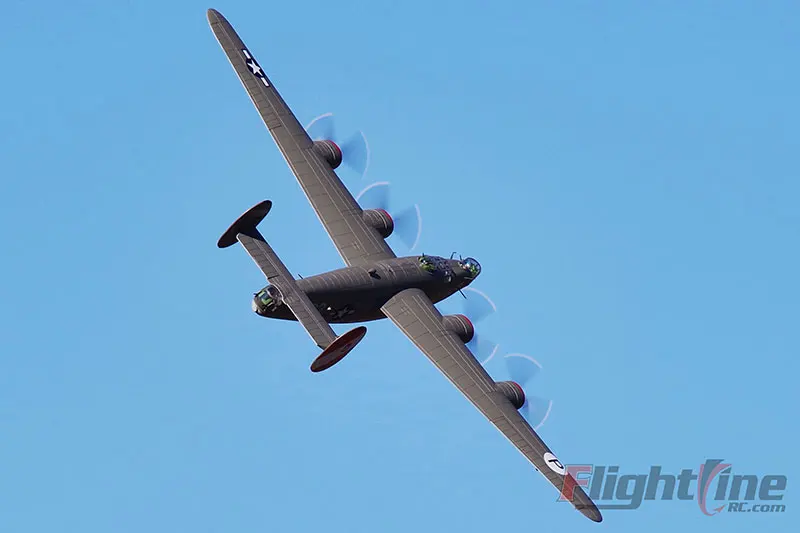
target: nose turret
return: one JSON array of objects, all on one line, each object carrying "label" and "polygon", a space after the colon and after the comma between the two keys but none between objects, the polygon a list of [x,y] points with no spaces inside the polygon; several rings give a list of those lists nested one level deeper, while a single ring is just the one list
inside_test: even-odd
[{"label": "nose turret", "polygon": [[480,273],[480,264],[473,258],[463,258],[465,259],[450,260],[449,262],[453,273],[458,281],[460,286],[464,287],[470,284]]},{"label": "nose turret", "polygon": [[257,314],[261,316],[267,316],[279,306],[282,302],[282,297],[279,290],[274,285],[269,285],[255,294],[251,306],[252,310]]},{"label": "nose turret", "polygon": [[465,277],[470,280],[475,279],[479,275],[481,271],[481,267],[477,260],[471,257],[466,257],[468,258],[458,260],[458,265],[464,272]]},{"label": "nose turret", "polygon": [[481,271],[481,267],[478,261],[471,257],[467,257],[463,262],[464,268],[469,271],[473,279],[479,275]]}]

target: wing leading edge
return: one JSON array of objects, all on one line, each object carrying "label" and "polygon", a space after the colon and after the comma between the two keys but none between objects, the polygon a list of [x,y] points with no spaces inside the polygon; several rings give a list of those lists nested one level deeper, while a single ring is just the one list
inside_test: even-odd
[{"label": "wing leading edge", "polygon": [[394,296],[381,309],[459,390],[496,426],[558,491],[565,495],[572,493],[570,501],[580,512],[597,523],[603,519],[596,506],[579,486],[538,435],[506,397],[498,390],[494,381],[457,336],[442,325],[442,316],[421,289],[407,289]]},{"label": "wing leading edge", "polygon": [[327,162],[313,150],[313,142],[275,88],[257,61],[230,24],[220,13],[213,9],[208,9],[207,16],[212,30],[285,159],[344,261],[349,266],[395,257],[390,247],[375,229],[365,224],[361,208]]}]

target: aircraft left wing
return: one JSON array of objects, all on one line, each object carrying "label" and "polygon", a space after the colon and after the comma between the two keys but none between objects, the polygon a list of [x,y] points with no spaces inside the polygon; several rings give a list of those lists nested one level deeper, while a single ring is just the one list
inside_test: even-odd
[{"label": "aircraft left wing", "polygon": [[598,509],[543,441],[517,410],[506,396],[499,391],[495,382],[458,337],[443,326],[442,316],[422,290],[413,288],[402,291],[390,299],[381,309],[433,363],[503,434],[535,467],[554,486],[567,497],[571,493],[571,503],[582,513],[593,521],[600,522],[603,517]]},{"label": "aircraft left wing", "polygon": [[361,208],[330,166],[313,148],[313,142],[229,22],[217,10],[209,9],[207,15],[212,30],[285,159],[344,261],[349,266],[395,257],[390,247],[375,229],[364,222]]}]

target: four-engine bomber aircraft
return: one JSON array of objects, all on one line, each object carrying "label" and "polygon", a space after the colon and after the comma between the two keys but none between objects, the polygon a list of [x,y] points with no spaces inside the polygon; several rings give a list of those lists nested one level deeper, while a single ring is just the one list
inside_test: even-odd
[{"label": "four-engine bomber aircraft", "polygon": [[396,257],[385,240],[393,231],[393,219],[384,210],[363,210],[334,172],[343,158],[340,148],[330,140],[312,141],[256,60],[229,23],[218,11],[212,9],[207,12],[211,28],[284,157],[343,259],[347,267],[296,281],[256,228],[271,209],[271,201],[264,201],[251,208],[235,221],[219,240],[218,246],[224,248],[239,242],[266,276],[269,285],[256,294],[252,303],[253,309],[259,316],[299,321],[322,351],[310,367],[315,372],[325,370],[340,361],[366,334],[366,326],[359,326],[340,336],[336,335],[329,324],[373,321],[386,317],[392,320],[431,361],[518,449],[581,513],[596,522],[603,520],[599,510],[518,411],[525,402],[525,394],[519,385],[511,381],[495,382],[465,345],[475,334],[470,320],[461,315],[442,316],[433,305],[470,284],[480,273],[480,264],[472,258],[456,260],[433,256]]}]

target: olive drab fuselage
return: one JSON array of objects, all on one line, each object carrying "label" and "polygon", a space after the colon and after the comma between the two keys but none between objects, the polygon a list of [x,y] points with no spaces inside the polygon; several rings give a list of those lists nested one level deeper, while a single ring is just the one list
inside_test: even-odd
[{"label": "olive drab fuselage", "polygon": [[[408,288],[420,288],[435,304],[470,284],[480,272],[480,266],[475,259],[448,259],[437,256],[422,255],[378,261],[371,265],[347,267],[301,279],[296,280],[298,287],[303,290],[325,319],[331,323],[343,323],[364,322],[385,318],[381,308],[392,296]],[[282,301],[280,291],[272,284],[255,294],[252,305],[254,311],[262,317],[290,320],[295,320],[294,315]]]}]

